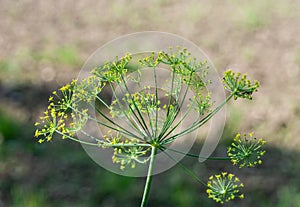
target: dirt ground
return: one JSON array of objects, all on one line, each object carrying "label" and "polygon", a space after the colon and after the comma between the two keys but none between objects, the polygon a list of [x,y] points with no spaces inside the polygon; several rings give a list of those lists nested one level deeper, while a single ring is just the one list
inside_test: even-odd
[{"label": "dirt ground", "polygon": [[[137,1],[80,1],[74,4],[69,1],[45,2],[38,2],[26,0],[15,2],[2,0],[1,4],[0,39],[0,59],[2,63],[1,79],[2,85],[12,85],[16,83],[49,84],[60,85],[75,77],[86,59],[99,47],[111,40],[125,34],[149,30],[168,32],[180,35],[194,42],[206,52],[221,73],[228,68],[232,68],[238,71],[249,73],[251,77],[260,80],[262,86],[253,103],[238,103],[242,108],[252,107],[244,118],[245,125],[253,122],[259,128],[259,132],[276,144],[276,140],[280,140],[279,144],[289,147],[298,147],[300,140],[296,138],[299,133],[299,122],[297,118],[299,111],[299,93],[300,85],[299,78],[300,74],[299,27],[299,1],[254,1],[248,4],[237,1],[230,2],[208,1],[178,1],[158,0],[145,3]],[[283,137],[279,137],[277,131],[286,128],[287,134]],[[66,55],[65,60],[55,56],[58,54]]]}]

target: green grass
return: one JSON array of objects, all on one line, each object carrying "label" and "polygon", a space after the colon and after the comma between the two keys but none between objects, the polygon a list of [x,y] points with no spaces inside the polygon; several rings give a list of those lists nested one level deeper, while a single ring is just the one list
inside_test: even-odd
[{"label": "green grass", "polygon": [[249,29],[257,29],[264,26],[266,24],[266,20],[265,17],[256,10],[252,8],[244,8],[243,10],[243,14],[241,20],[242,25]]},{"label": "green grass", "polygon": [[8,85],[13,83],[28,82],[35,82],[39,81],[40,77],[40,70],[44,67],[49,67],[54,69],[52,70],[59,70],[69,68],[73,68],[77,70],[83,62],[76,47],[72,45],[64,45],[53,48],[46,48],[39,50],[31,49],[27,47],[20,47],[16,52],[12,54],[8,57],[0,59],[0,81]]},{"label": "green grass", "polygon": [[[118,207],[121,202],[124,207],[138,206],[144,183],[144,178],[132,178],[120,176],[105,170],[93,162],[79,145],[75,143],[69,143],[59,140],[54,140],[55,143],[45,146],[36,144],[40,153],[35,153],[36,149],[26,150],[26,142],[21,141],[30,137],[17,136],[9,142],[19,143],[22,147],[15,148],[16,150],[8,150],[0,162],[0,171],[5,172],[0,183],[0,191],[5,195],[9,194],[9,202],[11,207],[28,206],[32,207],[39,206],[51,207],[55,206],[70,207],[68,206],[88,207],[105,206]],[[223,207],[236,207],[240,205],[263,207],[298,207],[300,192],[298,186],[297,174],[300,165],[296,165],[298,155],[294,152],[287,152],[278,155],[278,151],[268,150],[269,155],[258,171],[250,171],[244,170],[239,173],[246,182],[250,175],[267,178],[273,177],[280,183],[285,183],[276,186],[275,190],[257,183],[255,189],[246,189],[247,196],[243,201],[233,202]],[[217,206],[213,201],[209,200],[202,186],[195,184],[193,180],[177,167],[174,169],[155,176],[149,205],[159,207],[176,206],[180,207],[209,206]],[[198,163],[198,160],[184,159],[183,162],[206,180],[211,173],[222,169],[230,163],[222,163],[215,161],[208,161],[204,163]],[[16,166],[29,166],[31,170],[14,178],[14,172],[6,169],[14,169],[12,164]],[[237,111],[228,121],[237,126],[242,118]],[[224,135],[228,136],[233,133],[229,123]],[[18,152],[32,159],[24,159],[16,154]],[[216,151],[224,152],[224,146],[220,145]],[[192,148],[198,152],[202,145],[198,145]],[[36,169],[32,166],[44,166],[42,171]],[[235,172],[237,168],[231,166],[228,170]],[[1,147],[10,146],[6,143],[2,143]],[[10,124],[10,130],[16,124]],[[276,168],[276,173],[269,173]],[[277,163],[271,160],[276,159]]]},{"label": "green grass", "polygon": [[62,46],[60,47],[48,50],[42,51],[40,52],[42,53],[37,53],[38,60],[39,59],[45,60],[50,62],[54,62],[58,64],[73,66],[77,66],[81,61],[79,54],[75,46]]},{"label": "green grass", "polygon": [[0,137],[2,138],[4,142],[9,140],[16,139],[20,136],[22,130],[21,129],[21,123],[20,123],[7,114],[0,110]]},{"label": "green grass", "polygon": [[9,59],[0,60],[0,73],[3,74],[15,73],[19,71],[20,70],[20,66],[19,61],[14,60],[11,58],[7,58]]},{"label": "green grass", "polygon": [[283,188],[278,191],[278,197],[279,201],[278,201],[277,205],[274,206],[279,207],[296,207],[300,206],[300,190],[299,186],[284,186]]},{"label": "green grass", "polygon": [[272,6],[272,2],[268,0],[264,1],[254,0],[255,1],[247,2],[248,3],[237,1],[235,2],[237,7],[233,16],[234,21],[238,27],[240,27],[250,31],[260,29],[267,25],[270,21],[270,14]]},{"label": "green grass", "polygon": [[49,204],[46,198],[46,194],[42,191],[38,189],[27,189],[24,187],[20,187],[16,186],[18,187],[14,187],[11,192],[11,207],[25,207],[23,206],[32,207],[50,207],[53,205],[49,205]]}]

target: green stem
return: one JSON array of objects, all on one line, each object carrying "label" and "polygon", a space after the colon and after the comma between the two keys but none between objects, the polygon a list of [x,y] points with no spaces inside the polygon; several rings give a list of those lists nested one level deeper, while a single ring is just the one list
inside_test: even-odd
[{"label": "green stem", "polygon": [[154,75],[155,89],[155,93],[156,99],[155,97],[156,105],[157,105],[156,108],[156,115],[155,126],[154,137],[157,137],[158,129],[158,106],[159,108],[158,103],[158,99],[159,101],[158,95],[157,80],[156,67],[154,67]]},{"label": "green stem", "polygon": [[198,177],[190,170],[184,165],[183,164],[179,162],[165,151],[163,151],[166,155],[178,165],[183,171],[189,175],[194,179],[204,186],[207,187],[206,183],[203,181]]},{"label": "green stem", "polygon": [[[110,86],[111,88],[116,101],[121,109],[122,113],[126,116],[129,126],[144,137],[146,136],[146,137],[148,136],[143,133],[145,130],[140,121],[138,117],[128,102],[127,101],[128,106],[134,117],[129,116],[126,112],[126,111],[120,102],[115,90],[114,86],[110,83]],[[126,94],[127,93],[131,94],[129,90],[126,90],[126,92],[122,90],[122,87],[119,83],[118,85],[122,93]],[[143,128],[142,130],[140,127],[140,125]],[[139,122],[139,124],[136,123]],[[136,121],[135,119],[136,117]],[[124,83],[125,85],[125,82]]]},{"label": "green stem", "polygon": [[131,136],[135,138],[140,139],[140,137],[134,134],[127,130],[123,127],[120,125],[116,123],[111,119],[108,117],[103,113],[96,107],[94,108],[97,112],[98,113],[109,122],[118,127],[119,128],[116,128],[107,124],[96,119],[92,119],[90,120],[94,120],[98,123],[106,127],[115,131],[117,131],[123,133],[123,134]]},{"label": "green stem", "polygon": [[146,184],[145,184],[143,196],[142,200],[141,205],[140,207],[147,207],[148,202],[149,198],[150,191],[152,180],[152,175],[154,166],[154,162],[156,154],[157,148],[153,146],[152,147],[150,161],[147,175]]},{"label": "green stem", "polygon": [[143,117],[142,113],[138,107],[133,97],[132,98],[132,94],[127,85],[126,82],[126,81],[122,74],[121,77],[124,84],[124,86],[126,90],[130,95],[132,102],[136,110],[137,110],[138,116],[134,113],[134,111],[130,105],[129,103],[129,107],[133,114],[137,119],[137,120],[141,126],[144,130],[148,137],[151,137],[148,127]]},{"label": "green stem", "polygon": [[[185,153],[174,149],[168,148],[169,151],[170,149],[170,151],[185,155],[190,157],[201,158],[211,160],[231,160],[231,158],[229,157],[210,157],[202,156],[190,153]],[[162,148],[165,149],[165,148],[166,147]]]},{"label": "green stem", "polygon": [[63,136],[65,136],[65,138],[78,142],[82,144],[93,146],[99,146],[99,144],[97,143],[92,143],[83,141],[70,136],[61,132],[57,130],[55,130],[55,132]]},{"label": "green stem", "polygon": [[[113,121],[103,113],[97,107],[93,108],[104,118],[108,121],[114,125],[118,127],[118,128],[113,127],[115,126],[111,126],[97,119],[90,116],[88,116],[88,119],[95,122],[115,131],[117,131],[126,135],[128,135],[138,139],[141,139],[136,135],[127,130],[123,127]],[[74,107],[70,107],[72,110],[82,115],[85,115]],[[95,106],[93,104],[89,104],[93,107]],[[88,136],[87,133],[86,135]]]},{"label": "green stem", "polygon": [[235,94],[235,92],[233,92],[216,108],[205,117],[199,121],[195,123],[194,123],[188,128],[182,131],[177,134],[174,135],[162,142],[163,146],[164,145],[168,144],[172,142],[179,137],[183,136],[193,131],[194,131],[203,125],[208,121],[229,101]]},{"label": "green stem", "polygon": [[[185,118],[189,113],[192,107],[188,110],[180,121],[173,127],[171,129],[170,128],[176,118],[178,115],[184,103],[189,87],[187,86],[185,90],[184,95],[180,104],[180,106],[178,102],[178,110],[176,110],[176,112],[172,114],[171,118],[166,122],[165,123],[163,129],[160,134],[160,140],[161,140],[168,136],[164,136],[167,131],[169,130],[169,128],[171,130],[166,134],[171,134],[180,124]],[[189,78],[188,82],[190,81],[192,76],[192,71],[189,75]],[[179,94],[181,93],[182,88],[181,86]],[[172,72],[175,73],[175,72],[176,71]]]},{"label": "green stem", "polygon": [[148,147],[152,146],[150,144],[134,143],[114,143],[116,144],[104,143],[106,144],[102,144],[101,146],[106,147]]}]

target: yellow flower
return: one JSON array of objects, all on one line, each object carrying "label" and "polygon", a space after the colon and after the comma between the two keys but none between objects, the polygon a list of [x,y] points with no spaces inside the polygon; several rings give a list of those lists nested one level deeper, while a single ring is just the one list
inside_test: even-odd
[{"label": "yellow flower", "polygon": [[234,165],[239,164],[240,169],[241,168],[245,166],[249,167],[253,167],[258,164],[262,164],[262,162],[261,158],[266,152],[266,151],[262,149],[263,145],[266,143],[264,140],[255,138],[253,134],[254,133],[249,133],[249,138],[247,138],[247,134],[245,134],[242,138],[240,134],[238,134],[234,137],[231,146],[228,147],[227,152],[228,155],[231,159],[231,161]]},{"label": "yellow flower", "polygon": [[48,100],[48,102],[54,101],[53,100],[53,96],[50,96]]},{"label": "yellow flower", "polygon": [[222,203],[227,202],[236,198],[236,197],[241,198],[245,197],[244,196],[240,191],[240,190],[243,186],[243,185],[239,180],[239,179],[232,174],[228,174],[227,172],[222,172],[221,174],[213,176],[210,177],[208,182],[207,185],[207,189],[206,191],[208,195],[208,197],[218,202]]}]

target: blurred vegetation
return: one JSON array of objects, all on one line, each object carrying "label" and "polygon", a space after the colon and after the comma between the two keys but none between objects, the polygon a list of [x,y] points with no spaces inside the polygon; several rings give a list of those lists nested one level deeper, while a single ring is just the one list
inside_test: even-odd
[{"label": "blurred vegetation", "polygon": [[[245,183],[246,199],[230,203],[223,206],[300,207],[300,165],[298,160],[300,153],[299,129],[300,119],[299,97],[300,85],[300,61],[299,14],[300,2],[296,0],[274,0],[244,2],[240,1],[221,2],[216,0],[208,1],[184,1],[154,0],[146,3],[138,1],[80,1],[75,3],[70,1],[58,2],[13,1],[3,0],[0,4],[0,177],[0,207],[16,207],[23,206],[34,207],[43,206],[47,207],[60,206],[91,207],[95,206],[114,207],[138,206],[144,183],[144,178],[122,177],[106,171],[94,163],[86,154],[79,144],[55,140],[49,145],[38,145],[33,138],[34,129],[33,124],[46,106],[51,91],[76,77],[84,60],[94,51],[108,41],[124,34],[147,30],[157,30],[179,34],[191,40],[201,47],[211,58],[220,72],[231,67],[242,72],[248,72],[250,76],[261,81],[262,87],[251,103],[240,101],[227,107],[228,117],[222,141],[214,154],[222,156],[231,138],[240,129],[245,132],[255,131],[257,135],[266,138],[268,142],[268,152],[263,164],[258,170],[246,169],[239,171],[228,163],[209,161],[202,163],[186,157],[182,162],[204,179],[210,174],[224,170],[238,174]],[[176,206],[192,207],[197,206],[219,206],[207,198],[205,190],[182,172],[179,168],[175,168],[155,176],[149,205],[157,207]],[[191,150],[197,154],[201,146],[201,141]]]},{"label": "blurred vegetation", "polygon": [[[5,129],[1,128],[2,140],[1,145],[0,189],[2,202],[9,206],[100,206],[121,206],[138,206],[144,183],[144,178],[133,178],[116,175],[103,169],[97,165],[86,155],[81,146],[75,143],[56,140],[49,145],[40,145],[35,143],[30,139],[26,140],[17,134],[7,133],[6,129],[19,129],[20,125],[2,114],[0,122],[5,123]],[[239,175],[247,187],[245,188],[246,199],[227,204],[223,206],[257,206],[257,199],[261,206],[299,206],[300,182],[298,175],[300,168],[298,160],[299,154],[298,152],[268,147],[267,151],[270,157],[266,156],[263,164],[258,170],[248,169],[240,170],[232,166],[230,162],[207,161],[200,164],[197,159],[186,158],[182,161],[200,176],[206,178],[212,173],[216,173],[222,170],[226,170]],[[200,205],[211,206],[217,206],[214,202],[208,199],[202,186],[196,183],[179,168],[175,167],[170,170],[154,177],[150,206],[182,206],[191,207]],[[236,131],[230,127],[238,125],[239,116],[235,115],[228,121],[223,138],[223,143],[229,141]],[[226,146],[220,145],[215,152],[218,157],[226,154]],[[197,143],[191,151],[198,154],[201,143]]]}]

